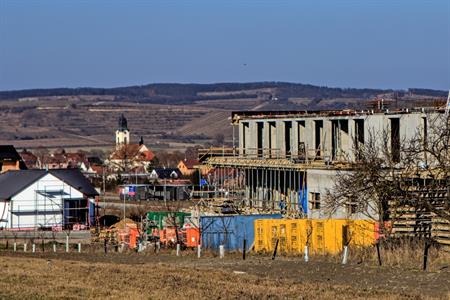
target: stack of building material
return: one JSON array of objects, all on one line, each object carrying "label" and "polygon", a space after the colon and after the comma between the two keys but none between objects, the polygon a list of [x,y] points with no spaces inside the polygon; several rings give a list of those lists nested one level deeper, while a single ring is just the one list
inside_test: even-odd
[{"label": "stack of building material", "polygon": [[137,244],[137,240],[139,236],[139,232],[137,224],[132,220],[126,218],[111,226],[110,229],[115,232],[116,232],[117,237],[117,241],[126,245],[131,249],[132,249],[136,248]]}]

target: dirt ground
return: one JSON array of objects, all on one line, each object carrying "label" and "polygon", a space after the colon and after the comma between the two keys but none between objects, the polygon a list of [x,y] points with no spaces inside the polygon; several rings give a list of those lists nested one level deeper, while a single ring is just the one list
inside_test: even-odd
[{"label": "dirt ground", "polygon": [[62,298],[69,299],[92,298],[165,299],[212,299],[347,299],[351,298],[366,299],[450,299],[450,266],[444,266],[438,270],[425,272],[417,268],[399,268],[353,263],[344,266],[336,262],[314,259],[307,263],[303,262],[301,258],[278,257],[275,261],[268,256],[251,255],[244,262],[239,255],[228,255],[222,260],[209,253],[199,260],[193,252],[186,252],[180,257],[176,257],[173,251],[157,254],[149,253],[111,253],[105,254],[100,252],[84,253],[30,253],[3,251],[0,254],[0,265],[2,277],[0,281],[0,299],[37,299]]}]

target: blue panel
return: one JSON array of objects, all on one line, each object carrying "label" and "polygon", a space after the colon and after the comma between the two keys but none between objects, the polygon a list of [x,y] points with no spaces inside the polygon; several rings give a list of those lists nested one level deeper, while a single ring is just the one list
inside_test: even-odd
[{"label": "blue panel", "polygon": [[307,188],[303,189],[304,190],[299,191],[299,207],[301,207],[304,213],[307,214],[308,212],[308,192]]},{"label": "blue panel", "polygon": [[63,218],[63,222],[62,226],[63,225],[69,224],[69,220],[68,218],[70,215],[70,202],[66,200],[64,200],[64,207]]},{"label": "blue panel", "polygon": [[268,215],[247,215],[225,216],[203,216],[200,221],[201,225],[201,232],[202,248],[218,249],[219,245],[223,244],[226,250],[237,250],[242,251],[243,241],[246,238],[246,251],[249,251],[253,247],[254,239],[254,221],[258,219],[280,219],[282,218],[281,214],[272,214]]},{"label": "blue panel", "polygon": [[306,182],[306,174],[300,174],[300,188],[298,192],[299,194],[298,198],[299,197],[298,207],[302,210],[304,214],[307,214],[308,212],[308,192]]},{"label": "blue panel", "polygon": [[95,203],[92,201],[88,201],[89,205],[89,222],[91,226],[94,224],[95,224]]}]

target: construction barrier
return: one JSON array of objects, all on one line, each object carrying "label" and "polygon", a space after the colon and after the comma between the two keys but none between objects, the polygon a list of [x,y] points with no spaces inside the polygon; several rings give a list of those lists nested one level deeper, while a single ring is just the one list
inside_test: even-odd
[{"label": "construction barrier", "polygon": [[183,241],[186,247],[188,247],[192,248],[197,247],[200,243],[200,234],[199,229],[188,224],[185,224],[182,231],[182,235]]},{"label": "construction barrier", "polygon": [[228,251],[242,251],[244,238],[246,241],[246,251],[250,251],[253,246],[255,234],[254,233],[254,221],[258,219],[281,219],[282,215],[278,214],[260,215],[237,215],[203,216],[200,218],[201,232],[201,242],[203,248],[218,250],[220,246],[224,246],[224,249]]},{"label": "construction barrier", "polygon": [[366,220],[327,219],[321,220],[299,219],[285,219],[281,220],[273,219],[259,219],[254,221],[255,231],[255,241],[254,250],[258,252],[261,251],[273,251],[276,243],[278,239],[278,251],[282,253],[298,254],[303,253],[305,246],[309,245],[309,252],[315,254],[336,254],[341,252],[344,245],[348,243],[350,247],[362,247],[374,244],[376,239],[375,228],[375,222]]}]

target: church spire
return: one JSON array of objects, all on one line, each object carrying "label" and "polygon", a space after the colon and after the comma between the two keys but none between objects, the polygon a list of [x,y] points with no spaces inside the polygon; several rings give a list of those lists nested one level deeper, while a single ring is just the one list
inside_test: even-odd
[{"label": "church spire", "polygon": [[118,128],[119,131],[128,131],[127,123],[127,119],[125,117],[123,113],[122,113],[119,119],[118,124],[119,127]]},{"label": "church spire", "polygon": [[122,113],[118,121],[118,128],[116,131],[116,144],[117,146],[130,143],[130,135],[127,124],[127,120],[123,114]]}]

